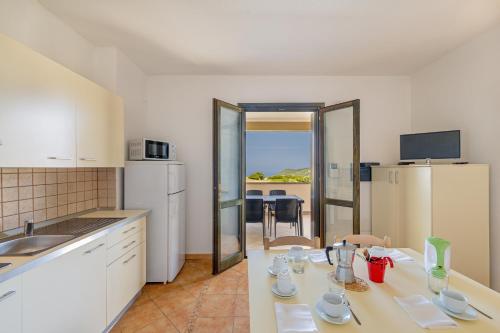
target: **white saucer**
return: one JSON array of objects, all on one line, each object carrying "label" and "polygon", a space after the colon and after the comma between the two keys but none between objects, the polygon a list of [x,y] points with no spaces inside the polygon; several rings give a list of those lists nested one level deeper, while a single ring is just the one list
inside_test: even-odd
[{"label": "white saucer", "polygon": [[469,305],[463,313],[456,313],[449,310],[442,304],[440,299],[439,296],[434,296],[432,299],[433,303],[437,306],[444,312],[448,315],[459,319],[468,321],[477,320],[478,314],[478,312],[470,306]]},{"label": "white saucer", "polygon": [[289,298],[295,296],[297,293],[297,289],[295,285],[293,285],[293,288],[291,292],[287,294],[280,292],[277,287],[277,282],[272,285],[272,292],[279,297],[285,298]]},{"label": "white saucer", "polygon": [[345,306],[343,315],[338,317],[333,317],[327,314],[322,308],[321,304],[322,300],[319,300],[316,304],[315,308],[317,313],[322,319],[330,323],[339,325],[347,323],[351,318],[351,314],[349,308]]}]

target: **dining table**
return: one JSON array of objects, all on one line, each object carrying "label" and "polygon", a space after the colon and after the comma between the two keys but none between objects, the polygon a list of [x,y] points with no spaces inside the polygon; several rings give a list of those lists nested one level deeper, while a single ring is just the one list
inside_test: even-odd
[{"label": "dining table", "polygon": [[[384,283],[376,283],[369,280],[366,262],[356,256],[353,265],[355,275],[368,283],[368,291],[346,291],[346,296],[361,325],[351,318],[347,323],[340,325],[332,324],[321,319],[315,309],[315,305],[329,289],[327,274],[333,271],[335,267],[326,262],[314,263],[308,260],[303,274],[293,273],[291,269],[292,281],[297,286],[297,294],[290,298],[282,298],[275,296],[270,289],[277,279],[268,273],[267,268],[272,264],[274,255],[285,254],[287,250],[248,250],[248,257],[250,328],[251,333],[277,333],[277,324],[275,312],[275,303],[296,304],[307,304],[319,332],[355,332],[420,333],[428,331],[417,324],[394,299],[395,296],[402,297],[413,295],[422,295],[430,301],[434,295],[428,288],[427,275],[423,266],[423,255],[411,249],[398,249],[415,260],[407,262],[396,262],[393,269],[387,267]],[[489,333],[500,332],[500,294],[489,288],[453,270],[449,274],[449,289],[460,291],[469,297],[470,304],[492,317],[491,320],[478,312],[477,320],[469,321],[455,319],[458,327],[438,330],[442,332],[466,332]]]},{"label": "dining table", "polygon": [[298,204],[299,231],[299,235],[303,237],[303,204],[305,201],[304,199],[296,195],[246,195],[246,199],[262,199],[268,210],[268,223],[270,226],[271,220],[271,216],[269,207],[276,202],[277,199],[293,199],[297,200]]}]

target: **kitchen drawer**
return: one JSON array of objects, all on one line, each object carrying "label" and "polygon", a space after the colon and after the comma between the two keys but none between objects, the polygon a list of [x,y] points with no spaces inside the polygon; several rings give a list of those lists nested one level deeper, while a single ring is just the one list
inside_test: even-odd
[{"label": "kitchen drawer", "polygon": [[107,270],[107,320],[108,326],[140,290],[141,290],[145,283],[146,248],[145,242],[135,247],[110,265]]},{"label": "kitchen drawer", "polygon": [[10,332],[14,333],[21,332],[22,318],[22,300],[21,289],[22,283],[21,276],[19,276],[0,283],[0,331]]},{"label": "kitchen drawer", "polygon": [[116,230],[107,236],[107,245],[108,249],[112,247],[121,241],[132,235],[140,231],[145,229],[146,218],[145,217],[132,222],[131,222]]},{"label": "kitchen drawer", "polygon": [[133,234],[122,240],[110,248],[108,249],[107,256],[107,265],[109,265],[117,259],[124,255],[134,247],[143,243],[146,239],[146,231],[144,227],[137,232]]}]

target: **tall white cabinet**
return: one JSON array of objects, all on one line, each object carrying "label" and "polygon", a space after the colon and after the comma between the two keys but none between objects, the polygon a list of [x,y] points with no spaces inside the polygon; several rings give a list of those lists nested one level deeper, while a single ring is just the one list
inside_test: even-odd
[{"label": "tall white cabinet", "polygon": [[408,247],[423,253],[425,238],[432,235],[451,241],[452,251],[452,268],[489,287],[490,279],[489,227],[489,166],[480,164],[457,165],[447,164],[443,165],[380,166],[372,168],[372,233],[377,237],[390,236],[394,247]]}]

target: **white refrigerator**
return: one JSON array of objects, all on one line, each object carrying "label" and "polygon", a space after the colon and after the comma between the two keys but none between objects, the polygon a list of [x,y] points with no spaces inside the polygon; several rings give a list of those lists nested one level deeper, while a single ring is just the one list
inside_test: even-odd
[{"label": "white refrigerator", "polygon": [[186,233],[185,182],[185,165],[177,161],[127,161],[125,165],[124,178],[124,203],[125,209],[151,209],[151,213],[148,218],[147,225],[147,282],[172,282],[179,272],[185,261]]}]

